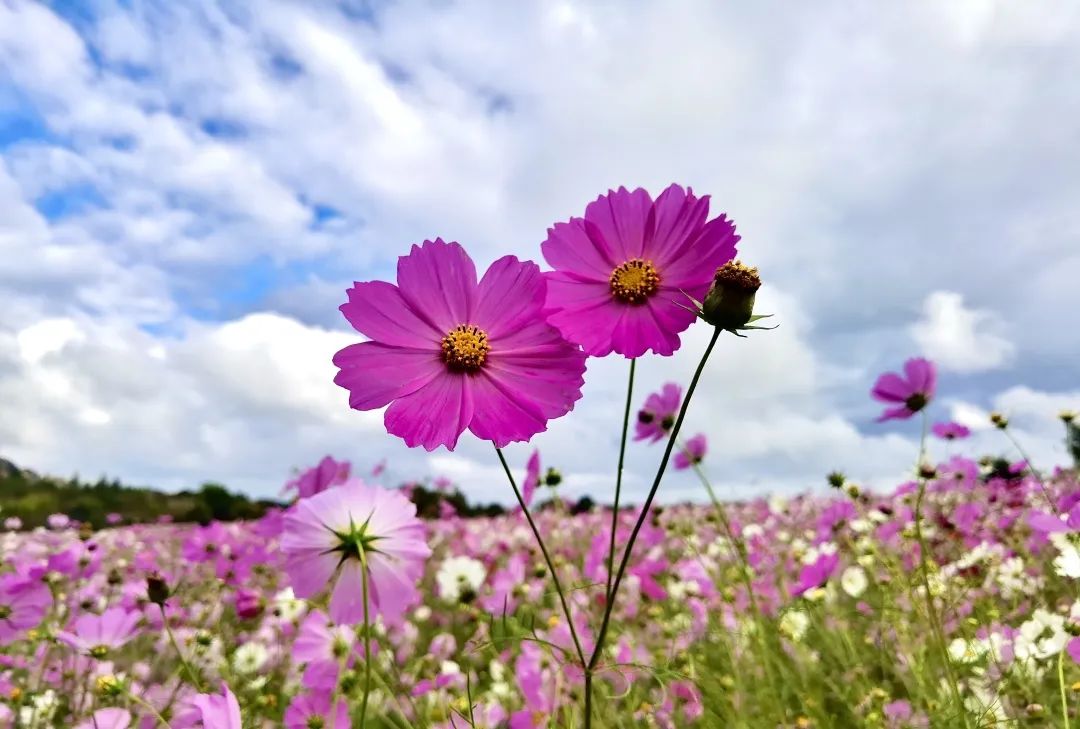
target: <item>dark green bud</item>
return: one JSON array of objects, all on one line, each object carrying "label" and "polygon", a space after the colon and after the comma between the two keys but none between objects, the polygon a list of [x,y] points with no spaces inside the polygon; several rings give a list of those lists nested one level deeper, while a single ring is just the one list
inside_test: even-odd
[{"label": "dark green bud", "polygon": [[728,261],[716,271],[713,282],[702,304],[702,317],[712,325],[725,330],[736,330],[749,323],[753,315],[756,293],[762,283],[756,268],[747,266],[738,261]]}]

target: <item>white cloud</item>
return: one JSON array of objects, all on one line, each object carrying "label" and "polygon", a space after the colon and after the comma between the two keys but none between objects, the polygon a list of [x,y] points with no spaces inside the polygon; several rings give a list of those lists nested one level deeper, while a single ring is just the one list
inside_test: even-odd
[{"label": "white cloud", "polygon": [[955,292],[935,291],[924,300],[922,319],[911,327],[911,334],[925,355],[932,359],[943,369],[965,373],[985,371],[1003,367],[1013,359],[1016,348],[1012,341],[996,332],[1003,328],[1003,322],[991,312],[966,308],[962,295]]},{"label": "white cloud", "polygon": [[[1050,438],[1052,430],[1023,420],[1077,358],[1080,330],[1056,329],[1049,312],[1080,310],[1075,203],[1080,191],[1073,113],[1080,98],[1069,72],[1080,58],[1080,20],[1063,10],[926,2],[852,11],[851,4],[823,2],[778,14],[769,5],[692,3],[391,4],[377,9],[377,23],[355,22],[330,3],[260,2],[256,13],[215,4],[99,8],[103,17],[70,23],[42,4],[0,2],[0,64],[51,134],[0,150],[0,396],[5,408],[0,443],[29,466],[64,473],[78,469],[175,486],[209,477],[270,494],[289,468],[330,452],[365,463],[389,457],[392,479],[446,470],[491,499],[506,494],[489,446],[466,440],[457,454],[425,458],[382,433],[379,415],[352,413],[331,381],[330,353],[352,338],[336,311],[348,280],[391,276],[393,260],[416,240],[437,235],[462,240],[482,265],[507,251],[535,259],[545,229],[612,185],[689,183],[733,215],[743,236],[742,255],[767,275],[760,308],[778,313],[779,330],[721,342],[686,427],[710,436],[710,472],[734,493],[805,489],[834,467],[884,486],[913,463],[916,434],[867,424],[876,406],[864,395],[878,369],[910,355],[905,329],[913,302],[924,301],[923,319],[908,333],[963,386],[953,416],[970,419],[989,406],[1016,409],[1019,426]],[[568,473],[567,493],[610,494],[626,362],[591,361],[585,401],[535,441],[547,461]],[[675,358],[642,360],[636,401],[668,379],[686,381],[705,342],[698,326]],[[101,203],[49,220],[34,202],[79,185],[93,186]],[[634,446],[627,491],[640,499],[659,452]],[[1005,367],[1035,395],[1007,391],[987,374]],[[699,493],[691,478],[674,474],[663,498]],[[335,209],[338,218],[314,227],[316,205]],[[507,450],[520,469],[531,446]]]}]

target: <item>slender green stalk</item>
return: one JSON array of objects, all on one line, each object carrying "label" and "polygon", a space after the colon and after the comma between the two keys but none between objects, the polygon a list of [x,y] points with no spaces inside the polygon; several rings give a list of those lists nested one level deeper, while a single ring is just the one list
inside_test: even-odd
[{"label": "slender green stalk", "polygon": [[177,642],[173,633],[170,628],[164,605],[159,605],[163,621],[163,626],[170,642],[177,654],[185,673],[186,673],[197,691],[201,691],[201,687],[197,675],[186,659]]},{"label": "slender green stalk", "polygon": [[914,512],[914,524],[919,550],[920,573],[931,630],[938,644],[952,697],[963,720],[965,728],[969,726],[967,711],[960,693],[944,634],[944,630],[934,600],[929,579],[929,549],[922,530],[922,507],[927,485],[927,481],[922,472],[922,468],[926,454],[926,445],[928,425],[928,414],[924,408],[922,412],[922,425],[917,469],[918,477],[918,488]]},{"label": "slender green stalk", "polygon": [[495,447],[496,452],[523,512],[538,544],[555,587],[565,616],[568,623],[570,632],[578,657],[583,669],[587,669],[588,665],[586,661],[584,652],[577,633],[570,608],[553,562],[540,533],[511,472],[501,448]]},{"label": "slender green stalk", "polygon": [[372,671],[371,660],[371,628],[369,604],[369,582],[368,569],[364,553],[361,549],[362,585],[364,640],[365,673],[364,686],[364,693],[361,706],[359,727],[363,729],[366,725],[366,718],[370,692]]},{"label": "slender green stalk", "polygon": [[155,718],[159,724],[167,729],[171,729],[170,725],[168,722],[157,709],[146,701],[140,698],[129,691],[125,692],[128,699],[132,702],[149,711]]},{"label": "slender green stalk", "polygon": [[1034,463],[1011,431],[1007,427],[1002,429],[1003,432],[1024,461],[1029,471],[1034,475],[1044,497],[1052,513],[1057,514],[1057,507],[1054,501],[1046,487],[1044,480],[1041,474],[1036,468]]},{"label": "slender green stalk", "polygon": [[1065,651],[1061,650],[1058,655],[1057,666],[1057,670],[1062,713],[1062,723],[1063,729],[1071,729],[1067,696],[1066,691],[1064,675],[1064,661]]},{"label": "slender green stalk", "polygon": [[[645,502],[624,549],[622,558],[612,587],[610,599],[606,602],[604,614],[593,653],[588,663],[586,675],[594,668],[601,657],[617,594],[630,559],[638,535],[647,517],[659,487],[683,423],[690,402],[698,384],[707,361],[713,350],[722,330],[714,327],[713,334],[692,378],[667,444],[660,464]],[[590,716],[586,714],[586,729],[590,728]],[[591,702],[587,695],[585,703]]]},{"label": "slender green stalk", "polygon": [[616,543],[616,533],[618,525],[620,500],[629,422],[632,405],[633,387],[635,374],[636,358],[631,358],[621,438],[616,482],[612,512],[612,518],[605,593],[605,603],[611,600],[611,593]]}]

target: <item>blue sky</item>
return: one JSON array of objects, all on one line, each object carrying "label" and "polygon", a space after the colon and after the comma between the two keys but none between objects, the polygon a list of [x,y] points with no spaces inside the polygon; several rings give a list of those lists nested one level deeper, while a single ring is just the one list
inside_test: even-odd
[{"label": "blue sky", "polygon": [[[1080,16],[1066,7],[1030,7],[963,0],[865,8],[848,3],[578,2],[497,3],[161,2],[0,2],[0,454],[46,472],[112,476],[176,489],[214,478],[259,495],[274,493],[291,469],[332,453],[366,466],[388,458],[393,479],[449,474],[480,499],[506,499],[486,446],[467,441],[454,454],[413,452],[382,433],[379,413],[352,413],[332,380],[331,354],[355,339],[336,310],[350,281],[388,277],[409,245],[434,235],[461,241],[482,266],[506,252],[536,259],[548,224],[576,215],[609,186],[691,184],[737,221],[743,257],[766,275],[761,304],[783,322],[778,331],[721,346],[688,427],[711,436],[713,474],[729,494],[818,488],[833,467],[882,488],[904,475],[918,447],[912,425],[878,425],[867,392],[877,373],[916,353],[932,356],[943,370],[935,416],[982,424],[989,408],[1004,408],[1046,465],[1065,457],[1057,439],[1057,409],[1080,406],[1080,329],[1068,323],[1080,304],[1080,136],[1080,90],[1071,77],[1080,59]],[[603,498],[610,490],[625,362],[591,361],[583,403],[535,441],[547,461],[573,474],[567,490]],[[639,393],[688,375],[705,333],[693,331],[677,357],[642,362]],[[657,453],[634,448],[629,488],[639,495]],[[667,499],[698,498],[693,480],[676,477],[664,488]],[[969,449],[1004,448],[993,432],[980,431]],[[530,449],[509,452],[520,466]]]}]

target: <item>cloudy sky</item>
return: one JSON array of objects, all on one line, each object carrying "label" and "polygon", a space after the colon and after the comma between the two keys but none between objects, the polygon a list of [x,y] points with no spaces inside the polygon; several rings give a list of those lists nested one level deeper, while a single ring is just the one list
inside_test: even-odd
[{"label": "cloudy sky", "polygon": [[[1041,467],[1064,460],[1056,412],[1080,404],[1080,83],[1080,10],[1074,5],[954,0],[901,3],[539,2],[124,2],[0,0],[0,455],[37,470],[183,488],[212,478],[254,494],[275,494],[291,469],[333,452],[365,470],[386,458],[390,480],[448,474],[479,500],[507,498],[489,446],[465,436],[456,453],[411,451],[382,431],[381,414],[349,411],[346,393],[332,385],[331,354],[356,338],[336,310],[350,281],[392,277],[396,259],[410,244],[436,235],[462,242],[482,267],[507,252],[536,260],[548,224],[580,214],[588,201],[612,186],[692,185],[739,224],[741,257],[763,270],[760,310],[775,312],[781,328],[744,340],[722,338],[687,426],[711,437],[709,470],[725,495],[821,488],[829,469],[884,488],[910,468],[917,450],[917,424],[878,425],[867,393],[876,374],[919,352],[937,360],[943,373],[934,415],[982,425],[989,408],[1008,412]],[[571,474],[568,491],[610,497],[627,363],[611,358],[590,362],[584,401],[534,441],[546,461]],[[667,380],[685,381],[708,335],[696,326],[675,358],[643,360],[637,387],[642,396]],[[629,489],[639,499],[659,452],[635,446],[630,456]],[[663,488],[667,500],[700,497],[693,478],[677,473]],[[964,449],[1008,449],[997,433],[983,430]],[[515,446],[507,453],[520,468],[532,446]]]}]

